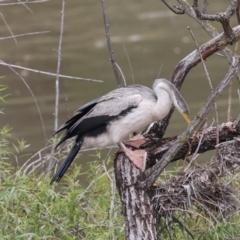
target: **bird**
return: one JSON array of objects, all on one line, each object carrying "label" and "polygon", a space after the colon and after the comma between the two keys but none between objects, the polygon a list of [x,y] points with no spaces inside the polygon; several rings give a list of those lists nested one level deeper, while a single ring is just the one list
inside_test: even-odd
[{"label": "bird", "polygon": [[76,111],[74,116],[64,123],[53,135],[53,136],[62,131],[66,130],[63,136],[56,146],[55,149],[61,144],[68,139],[75,137],[75,141],[69,153],[53,177],[50,183],[59,182],[73,161],[81,147],[89,148],[88,147],[102,148],[116,144],[139,169],[143,170],[144,166],[142,152],[134,151],[126,147],[123,140],[132,133],[145,128],[152,123],[163,119],[169,112],[173,104],[186,120],[189,125],[190,123],[189,110],[188,105],[175,86],[168,80],[162,78],[155,80],[151,89],[143,85],[136,84],[124,87],[118,88],[100,97],[85,104]]}]

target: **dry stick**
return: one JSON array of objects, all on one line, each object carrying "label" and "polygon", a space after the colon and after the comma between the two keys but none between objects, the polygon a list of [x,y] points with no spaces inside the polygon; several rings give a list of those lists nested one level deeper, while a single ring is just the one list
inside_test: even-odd
[{"label": "dry stick", "polygon": [[[203,21],[199,19],[198,18],[195,11],[193,10],[192,5],[191,6],[188,2],[181,0],[177,0],[182,6],[184,9],[186,14],[192,18],[198,23],[199,23],[206,32],[213,38],[219,35],[219,34],[216,29],[213,25],[211,25],[209,21]],[[225,47],[222,51],[224,55],[230,64],[235,64],[232,62],[234,58],[233,57],[234,54],[232,52],[229,48]],[[227,8],[229,9],[233,8],[236,6],[236,12],[238,7],[234,4],[235,5],[230,4],[231,5]],[[240,0],[238,0],[238,4],[240,4]],[[238,76],[236,77],[239,79],[240,79]],[[227,38],[226,40],[223,41],[227,41]],[[236,32],[235,33],[236,35]]]},{"label": "dry stick", "polygon": [[[205,73],[210,87],[212,94],[213,92],[213,88],[211,80],[205,63],[203,59],[200,51],[199,48],[198,44],[194,35],[191,29],[190,28],[189,26],[188,29],[189,30],[194,41],[199,55],[204,68]],[[217,104],[215,101],[214,105],[216,118],[216,144],[220,143],[219,142],[219,130],[218,126],[219,122],[218,113]]]},{"label": "dry stick", "polygon": [[196,159],[198,155],[198,152],[202,143],[203,138],[205,134],[206,128],[207,126],[205,121],[205,125],[202,132],[201,136],[199,140],[198,145],[194,153],[193,154],[191,159],[189,163],[185,168],[184,171],[188,170],[191,166],[192,164]]},{"label": "dry stick", "polygon": [[54,125],[54,130],[56,131],[58,127],[58,119],[59,101],[59,77],[61,62],[61,51],[63,35],[64,26],[64,22],[65,4],[65,0],[62,0],[61,20],[60,33],[59,39],[58,54],[57,71],[57,73],[55,85],[56,91],[55,105],[55,109],[54,120],[55,118]]},{"label": "dry stick", "polygon": [[[4,23],[12,36],[14,36],[14,35],[7,23],[2,13],[0,13],[0,15]],[[17,45],[17,41],[15,37],[13,37],[16,45]]]},{"label": "dry stick", "polygon": [[[57,75],[57,74],[49,72],[42,71],[34,69],[29,68],[16,65],[7,63],[0,60],[0,65],[7,66],[10,68],[14,68],[21,69],[28,71],[42,74],[56,77]],[[72,79],[79,80],[89,81],[98,82],[103,82],[103,80],[92,79],[88,78],[74,77],[66,75],[63,75],[59,74],[58,76],[62,78]]]},{"label": "dry stick", "polygon": [[21,2],[23,6],[33,14],[33,11],[25,4],[27,3]]},{"label": "dry stick", "polygon": [[5,37],[0,38],[0,40],[4,40],[12,38],[20,37],[32,35],[41,34],[50,33],[50,31],[44,31],[40,32],[36,32],[21,34],[11,36]]},{"label": "dry stick", "polygon": [[105,5],[105,1],[103,0],[101,0],[101,4],[103,17],[105,30],[105,34],[107,41],[108,48],[109,50],[110,58],[112,66],[117,83],[118,87],[120,87],[124,86],[124,85],[121,79],[121,75],[119,73],[118,68],[115,61],[114,56],[114,52],[112,47],[111,40],[109,32],[109,26],[106,15]]},{"label": "dry stick", "polygon": [[140,183],[139,182],[140,187],[147,188],[151,187],[152,185],[157,179],[160,174],[167,165],[174,157],[179,150],[183,145],[185,143],[189,140],[188,139],[198,125],[199,124],[200,124],[204,117],[210,110],[212,106],[217,99],[221,94],[224,89],[230,82],[237,72],[239,72],[240,64],[238,60],[234,66],[230,66],[228,71],[225,77],[224,78],[215,90],[210,96],[203,107],[192,122],[190,126],[178,137],[176,141],[166,154],[162,157],[161,161],[157,162],[151,170],[144,181]]},{"label": "dry stick", "polygon": [[[203,29],[213,38],[219,35],[219,34],[216,29],[213,25],[211,25],[209,21],[203,21],[197,18],[196,12],[193,10],[192,5],[191,6],[188,2],[181,0],[177,0],[183,7],[185,11],[186,14],[192,18],[198,23],[202,26]],[[222,50],[222,51],[230,63],[232,62],[232,58],[233,54],[230,49],[226,48]]]},{"label": "dry stick", "polygon": [[227,117],[227,121],[230,121],[231,119],[231,112],[232,98],[232,81],[229,85],[229,91],[228,102]]},{"label": "dry stick", "polygon": [[178,6],[174,6],[174,8],[171,7],[166,1],[167,0],[162,0],[162,1],[170,10],[176,14],[179,14],[180,15],[185,13],[185,11],[179,7]]},{"label": "dry stick", "polygon": [[[48,145],[50,146],[47,146],[41,149],[30,157],[22,166],[20,169],[22,171],[24,168],[25,170],[23,171],[26,171],[26,167],[27,169],[30,163],[31,162],[36,163],[34,162],[39,160],[42,161],[43,159],[41,156],[41,152],[43,152],[43,151],[48,149],[48,148],[52,147],[52,145]],[[38,159],[33,161],[34,157],[36,157],[38,155],[41,157]]]},{"label": "dry stick", "polygon": [[[38,73],[51,76],[55,77],[58,75],[55,73],[47,72],[34,69],[25,67],[23,67],[16,65],[4,62],[0,60],[0,65],[6,66],[10,68],[16,68],[26,70],[26,71]],[[74,77],[66,75],[58,74],[59,77],[63,78],[67,78],[71,79],[87,81],[98,82],[103,82],[103,80],[101,80],[89,78]]]},{"label": "dry stick", "polygon": [[[10,66],[8,66],[11,70],[12,71],[21,79],[29,91],[32,96],[37,108],[37,110],[39,114],[40,119],[42,126],[43,131],[44,139],[46,139],[46,133],[43,119],[40,108],[34,94],[29,86],[23,77],[15,70]],[[0,61],[2,62],[1,59]]]},{"label": "dry stick", "polygon": [[[194,0],[193,3],[193,9],[194,9],[196,13],[198,18],[202,20],[217,21],[222,22],[224,19],[229,20],[231,16],[235,13],[235,9],[237,8],[237,4],[238,0],[234,0],[232,3],[231,1],[229,6],[224,13],[212,14],[205,14],[201,13],[198,7],[198,0]],[[228,31],[229,30],[225,29],[225,26],[223,26],[224,30],[228,30],[224,33],[226,33],[226,35],[228,35]],[[229,26],[230,28],[230,25]]]},{"label": "dry stick", "polygon": [[17,5],[22,4],[37,3],[47,2],[50,0],[37,0],[31,1],[27,0],[24,2],[20,1],[15,3],[0,3],[0,6]]},{"label": "dry stick", "polygon": [[127,51],[125,44],[123,44],[123,47],[127,58],[130,70],[132,79],[132,84],[134,84],[135,83],[133,71],[131,63],[130,58]]},{"label": "dry stick", "polygon": [[[64,22],[65,4],[65,0],[62,0],[61,19],[60,32],[58,50],[57,67],[57,71],[55,85],[55,89],[56,93],[55,102],[54,121],[54,131],[57,131],[58,127],[58,122],[59,104],[59,77],[61,62],[61,51],[63,34],[64,26]],[[51,158],[50,162],[49,160],[48,169],[46,170],[50,171],[51,170],[53,166],[53,158]],[[56,146],[53,146],[51,151],[51,155],[53,155],[55,147]],[[55,164],[57,162],[55,161],[54,161]]]}]

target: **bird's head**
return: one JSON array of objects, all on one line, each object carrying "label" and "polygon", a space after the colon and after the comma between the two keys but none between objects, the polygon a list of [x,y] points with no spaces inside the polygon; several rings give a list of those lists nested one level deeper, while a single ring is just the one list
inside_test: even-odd
[{"label": "bird's head", "polygon": [[189,110],[188,106],[186,102],[177,89],[171,82],[165,79],[156,79],[153,84],[153,90],[157,96],[157,92],[161,90],[165,90],[168,93],[172,100],[172,102],[177,109],[181,114],[188,124],[188,126],[191,122],[189,115]]}]

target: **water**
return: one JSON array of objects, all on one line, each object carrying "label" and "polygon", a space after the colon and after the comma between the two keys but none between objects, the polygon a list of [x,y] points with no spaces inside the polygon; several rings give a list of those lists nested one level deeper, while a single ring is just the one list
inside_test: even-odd
[{"label": "water", "polygon": [[[154,79],[158,77],[170,78],[173,70],[177,63],[189,53],[195,50],[195,45],[186,26],[190,26],[195,35],[199,45],[205,42],[211,38],[195,22],[185,15],[181,16],[174,15],[158,0],[145,1],[141,0],[121,1],[112,0],[106,2],[107,17],[109,22],[115,58],[123,72],[128,84],[137,83],[151,86]],[[60,78],[60,92],[59,125],[63,123],[83,104],[117,87],[109,59],[104,30],[100,1],[79,1],[67,0],[65,6],[65,17],[62,49],[61,74],[103,80],[103,83],[66,79]],[[22,5],[1,6],[1,12],[8,26],[2,22],[0,30],[0,37],[11,36],[10,29],[14,35],[34,32],[49,31],[48,33],[32,35],[16,38],[17,43],[12,39],[1,40],[1,60],[8,63],[49,72],[56,73],[57,65],[57,52],[60,32],[61,0],[52,0],[48,2]],[[20,165],[34,153],[45,146],[54,131],[55,77],[39,74],[17,69],[16,70],[24,79],[33,93],[39,105],[44,124],[45,134],[44,133],[38,112],[32,96],[23,81],[8,67],[0,66],[2,79],[1,83],[8,86],[7,91],[10,95],[5,103],[1,103],[5,113],[1,118],[0,128],[7,124],[13,128],[12,133],[15,140],[24,138],[31,145],[20,159]],[[189,73],[181,90],[182,94],[188,103],[191,110],[192,117],[196,114],[211,92],[202,65],[198,65]],[[228,67],[226,60],[216,55],[205,61],[214,86],[218,84],[224,76]],[[180,134],[186,127],[185,122],[176,111],[167,132],[167,136]],[[218,102],[220,122],[226,121],[226,114],[228,94],[226,90]],[[236,117],[239,112],[239,103],[237,93],[238,84],[235,80],[233,92],[232,118]],[[220,4],[219,1],[213,1],[212,10],[217,11],[223,11],[229,2]],[[214,116],[214,110],[208,117],[209,126]]]}]

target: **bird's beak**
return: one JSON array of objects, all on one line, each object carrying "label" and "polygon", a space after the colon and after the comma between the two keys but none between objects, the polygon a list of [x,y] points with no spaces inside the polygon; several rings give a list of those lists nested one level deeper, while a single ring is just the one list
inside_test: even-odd
[{"label": "bird's beak", "polygon": [[191,122],[189,115],[189,113],[187,112],[183,112],[182,115],[184,119],[185,119],[188,124],[189,126]]}]

